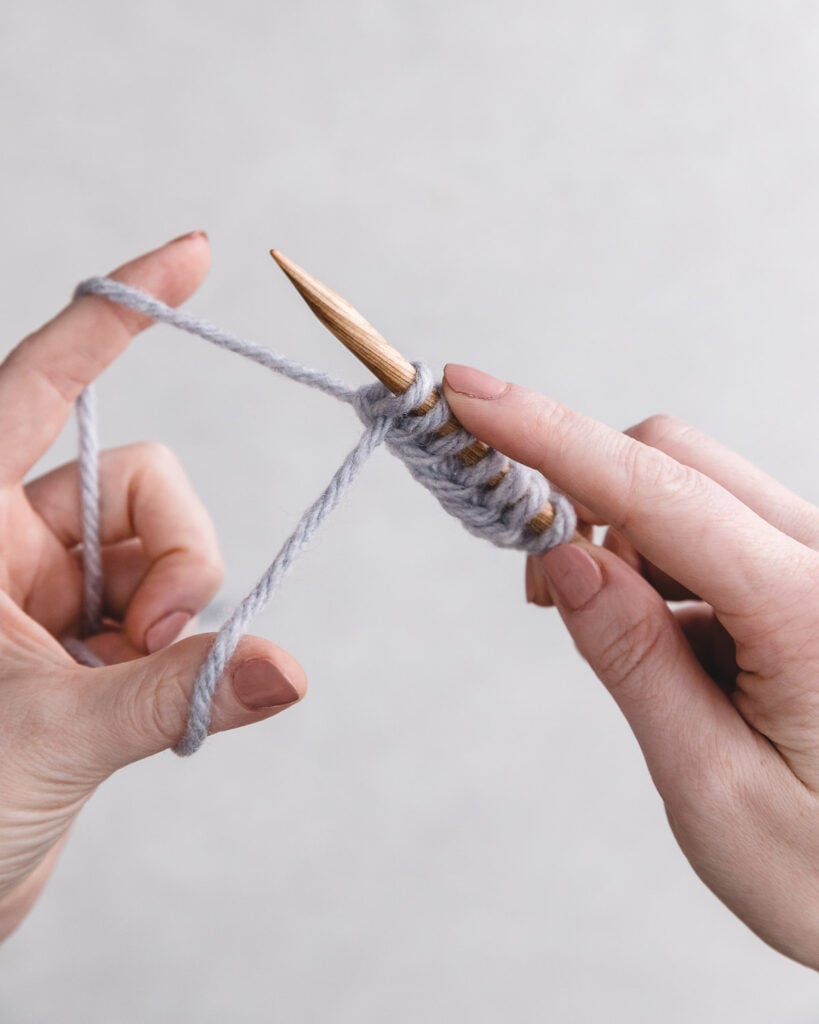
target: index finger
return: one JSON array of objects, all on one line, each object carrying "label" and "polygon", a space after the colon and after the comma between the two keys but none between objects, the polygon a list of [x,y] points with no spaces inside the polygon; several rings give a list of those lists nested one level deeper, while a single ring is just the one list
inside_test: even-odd
[{"label": "index finger", "polygon": [[[24,340],[6,358],[0,368],[0,488],[18,483],[58,436],[78,395],[123,351],[133,336],[153,322],[148,318],[91,294],[75,298],[60,314]],[[209,246],[204,232],[195,232],[175,240],[120,267],[109,276],[150,292],[172,306],[181,303],[199,286],[209,267]]]},{"label": "index finger", "polygon": [[783,585],[783,566],[802,546],[777,530],[713,480],[663,453],[533,391],[499,381],[471,368],[449,365],[444,372],[445,396],[457,418],[469,432],[516,460],[540,471],[561,489],[615,527],[650,561],[727,616],[751,614],[755,599],[761,608],[770,604],[771,589]]}]

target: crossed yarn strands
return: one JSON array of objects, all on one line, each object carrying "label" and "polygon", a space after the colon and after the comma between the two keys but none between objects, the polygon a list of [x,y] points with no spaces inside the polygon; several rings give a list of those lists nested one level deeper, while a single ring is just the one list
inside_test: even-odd
[{"label": "crossed yarn strands", "polygon": [[[79,284],[76,294],[93,294],[176,327],[352,405],[366,428],[322,493],[307,510],[257,583],[220,629],[194,683],[186,730],[174,751],[180,755],[194,754],[207,736],[215,687],[238,643],[254,616],[264,607],[306,544],[337,504],[374,450],[383,443],[406,464],[412,475],[436,496],[443,507],[471,532],[500,546],[540,553],[570,539],[576,526],[573,505],[539,474],[492,450],[474,466],[467,466],[457,455],[475,439],[462,429],[440,437],[437,432],[452,416],[443,396],[424,415],[412,415],[434,389],[433,375],[425,364],[415,363],[416,377],[409,389],[397,397],[379,382],[359,389],[161,303],[149,294],[107,278],[96,277]],[[89,386],[77,401],[83,536],[85,634],[90,636],[102,628],[102,583],[97,432],[94,389]],[[540,535],[526,526],[548,500],[556,513],[550,527]],[[69,651],[86,664],[99,665],[101,661],[81,643],[68,641]],[[495,486],[490,485],[508,464],[510,468]]]}]

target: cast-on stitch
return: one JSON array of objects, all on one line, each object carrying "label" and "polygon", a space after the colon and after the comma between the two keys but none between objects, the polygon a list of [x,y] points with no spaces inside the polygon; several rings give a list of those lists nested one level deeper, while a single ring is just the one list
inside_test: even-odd
[{"label": "cast-on stitch", "polygon": [[[411,474],[436,496],[442,506],[470,531],[498,545],[538,554],[570,539],[576,526],[573,505],[539,474],[492,450],[476,464],[468,467],[457,455],[475,439],[463,429],[440,437],[436,431],[452,416],[443,395],[425,415],[412,414],[434,389],[433,375],[426,365],[416,362],[416,379],[405,393],[395,396],[381,382],[358,389],[162,303],[151,295],[112,279],[95,277],[82,282],[75,291],[79,295],[96,295],[186,331],[293,379],[353,405],[366,429],[321,494],[303,515],[264,574],[220,629],[194,683],[186,731],[174,750],[180,756],[195,753],[208,734],[214,690],[251,619],[262,609],[308,541],[337,504],[374,450],[383,442],[405,463]],[[82,514],[86,635],[92,635],[102,627],[102,573],[100,551],[98,452],[94,389],[89,386],[77,401]],[[547,530],[538,534],[526,525],[548,501],[554,506],[555,519]],[[74,656],[88,664],[99,665],[99,659],[76,640],[65,644]],[[510,468],[496,486],[488,485],[508,462]]]}]

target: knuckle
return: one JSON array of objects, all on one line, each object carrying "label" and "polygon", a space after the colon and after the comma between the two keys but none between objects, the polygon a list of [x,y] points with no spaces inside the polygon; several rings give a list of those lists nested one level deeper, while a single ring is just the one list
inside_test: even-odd
[{"label": "knuckle", "polygon": [[652,674],[648,668],[655,656],[662,640],[664,621],[647,611],[618,630],[613,639],[608,640],[597,654],[595,669],[612,692],[623,689],[639,678],[641,690],[645,688],[645,679]]},{"label": "knuckle", "polygon": [[143,467],[165,471],[178,471],[181,467],[178,457],[169,447],[161,442],[151,440],[133,443],[126,448],[135,463]]},{"label": "knuckle", "polygon": [[687,434],[693,430],[688,423],[672,415],[664,413],[659,413],[651,416],[625,431],[627,435],[655,448],[664,449],[669,441],[673,441]]},{"label": "knuckle", "polygon": [[69,366],[58,367],[38,366],[37,372],[59,399],[66,403],[72,402],[86,386],[87,375]]},{"label": "knuckle", "polygon": [[36,332],[27,336],[7,357],[6,366],[25,370],[30,374],[38,378],[57,398],[60,402],[72,403],[87,385],[89,381],[94,379],[102,369],[101,365],[86,353],[78,350],[66,352],[60,360],[44,361],[38,355],[38,339]]},{"label": "knuckle", "polygon": [[167,480],[184,472],[178,457],[170,448],[161,442],[150,440],[144,440],[105,450],[100,455],[101,470],[111,472],[115,466],[120,473],[124,471],[131,487],[138,487],[148,484],[153,479]]},{"label": "knuckle", "polygon": [[527,432],[530,447],[534,450],[542,450],[545,440],[548,440],[548,451],[543,449],[540,464],[536,467],[548,477],[549,473],[549,464],[548,452],[561,449],[571,438],[575,438],[584,431],[584,420],[568,407],[538,395],[531,395],[526,405],[521,420],[521,429]]},{"label": "knuckle", "polygon": [[137,715],[139,725],[143,731],[149,731],[152,735],[160,738],[168,746],[175,744],[184,731],[186,722],[189,697],[180,675],[176,671],[169,670],[148,678],[141,688],[142,692],[137,695],[138,705],[143,711]]},{"label": "knuckle", "polygon": [[207,550],[194,551],[189,558],[189,565],[188,570],[200,583],[204,589],[215,593],[223,582],[225,571],[224,559],[217,547]]},{"label": "knuckle", "polygon": [[819,554],[808,548],[803,548],[794,556],[775,561],[775,578],[764,588],[758,587],[739,623],[744,657],[743,666],[762,677],[773,677],[789,672],[804,672],[819,664],[819,634],[817,630],[817,607],[816,596],[819,591]]},{"label": "knuckle", "polygon": [[703,478],[698,471],[670,457],[658,449],[638,441],[627,446],[622,457],[623,492],[621,501],[622,511],[612,524],[616,529],[626,532],[630,529],[635,511],[644,512],[647,505],[654,503],[666,508],[673,504],[694,503],[705,499]]},{"label": "knuckle", "polygon": [[187,541],[182,545],[167,549],[162,556],[164,572],[181,573],[193,585],[195,590],[204,592],[222,586],[225,570],[223,557],[217,543],[213,540],[209,542],[200,537],[197,541]]}]

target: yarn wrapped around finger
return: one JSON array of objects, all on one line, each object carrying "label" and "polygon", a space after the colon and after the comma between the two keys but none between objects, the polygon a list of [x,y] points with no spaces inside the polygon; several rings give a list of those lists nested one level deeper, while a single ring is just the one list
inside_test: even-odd
[{"label": "yarn wrapped around finger", "polygon": [[[462,428],[441,433],[452,417],[442,393],[424,414],[416,413],[436,388],[431,370],[424,363],[415,363],[416,378],[405,393],[395,396],[381,382],[355,389],[343,382],[165,304],[145,292],[109,278],[96,277],[80,283],[77,295],[95,295],[176,327],[352,405],[366,428],[324,490],[305,512],[259,580],[220,629],[195,680],[185,733],[174,749],[182,757],[196,752],[208,735],[214,691],[249,622],[264,607],[306,544],[343,496],[375,449],[383,443],[467,530],[499,546],[539,554],[571,539],[577,520],[572,503],[553,488],[542,475],[491,450],[475,465],[466,465],[458,454],[476,440]],[[79,435],[80,496],[82,506],[85,637],[102,629],[98,444],[94,390],[89,386],[75,404]],[[65,642],[73,656],[88,665],[99,665],[99,659],[75,637]],[[548,501],[555,515],[547,530],[536,532],[528,524]]]}]

